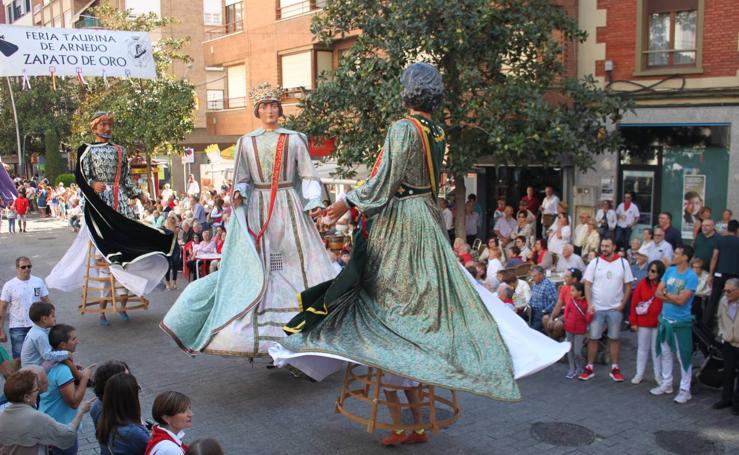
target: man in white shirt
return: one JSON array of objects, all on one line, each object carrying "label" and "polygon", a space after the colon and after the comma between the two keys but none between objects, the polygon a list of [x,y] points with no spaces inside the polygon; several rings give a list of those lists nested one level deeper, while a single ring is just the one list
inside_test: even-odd
[{"label": "man in white shirt", "polygon": [[589,233],[588,226],[588,222],[590,219],[590,215],[584,212],[579,214],[579,224],[575,229],[573,237],[574,253],[581,255],[582,253],[582,247]]},{"label": "man in white shirt", "polygon": [[552,185],[545,188],[545,197],[542,202],[542,204],[539,208],[542,214],[542,223],[543,225],[542,236],[545,237],[548,229],[555,221],[560,201],[558,197],[554,193]]},{"label": "man in white shirt", "polygon": [[439,198],[438,202],[443,225],[446,232],[451,243],[454,239],[454,229],[453,216],[452,212],[448,207],[448,201],[444,198]]},{"label": "man in white shirt", "polygon": [[574,247],[570,244],[563,245],[562,255],[558,257],[556,267],[556,272],[563,273],[573,268],[580,270],[581,272],[585,271],[586,267],[581,257],[574,253]]},{"label": "man in white shirt", "polygon": [[193,174],[190,174],[188,178],[188,182],[187,191],[188,196],[198,196],[200,192],[200,187]]},{"label": "man in white shirt", "polygon": [[497,236],[501,246],[506,246],[511,240],[511,234],[517,229],[517,223],[513,216],[513,209],[510,205],[505,207],[503,217],[499,218],[494,227],[494,230]]},{"label": "man in white shirt", "polygon": [[625,259],[615,253],[613,239],[607,238],[601,241],[601,256],[590,262],[584,274],[585,292],[588,305],[588,310],[593,316],[590,328],[587,365],[578,379],[586,381],[594,377],[593,363],[597,354],[599,341],[607,324],[609,343],[609,347],[612,363],[610,377],[616,382],[623,382],[624,378],[620,371],[619,363],[620,347],[619,337],[623,315],[623,311],[631,295],[631,283],[634,279],[629,265]]},{"label": "man in white shirt", "polygon": [[466,214],[465,215],[465,220],[467,243],[472,245],[477,237],[478,232],[479,220],[479,214],[474,211],[474,202],[468,201],[465,205]]},{"label": "man in white shirt", "polygon": [[628,249],[633,226],[634,226],[639,222],[640,214],[638,207],[633,201],[633,197],[631,193],[628,192],[624,194],[624,202],[620,203],[616,209],[617,221],[615,232],[615,243],[624,252]]},{"label": "man in white shirt", "polygon": [[29,258],[21,256],[16,259],[16,277],[6,282],[3,287],[0,296],[0,342],[7,342],[7,337],[3,330],[5,316],[7,311],[12,354],[13,359],[20,359],[23,342],[32,325],[29,315],[30,306],[37,301],[48,302],[48,290],[42,279],[31,275],[32,264]]},{"label": "man in white shirt", "polygon": [[674,252],[671,244],[665,240],[665,233],[663,229],[659,227],[654,229],[654,245],[648,250],[648,263],[657,260],[662,261],[667,266],[671,266]]}]

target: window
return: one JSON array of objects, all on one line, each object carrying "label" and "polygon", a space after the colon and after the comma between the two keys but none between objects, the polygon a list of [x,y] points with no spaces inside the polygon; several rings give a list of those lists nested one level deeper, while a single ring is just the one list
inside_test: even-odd
[{"label": "window", "polygon": [[222,19],[221,0],[204,0],[203,6],[204,14],[203,20],[205,25],[223,25]]},{"label": "window", "polygon": [[226,33],[231,33],[243,30],[243,2],[235,2],[231,0],[229,5],[229,1],[227,1],[225,12],[226,26]]},{"label": "window", "polygon": [[327,0],[278,0],[278,4],[277,19],[283,19],[292,17],[307,13],[318,9],[325,8]]},{"label": "window", "polygon": [[209,89],[206,91],[207,107],[208,110],[224,110],[224,91],[222,90]]},{"label": "window", "polygon": [[244,108],[246,104],[247,87],[246,86],[246,74],[245,65],[235,65],[226,68],[228,93],[227,108]]},{"label": "window", "polygon": [[641,72],[654,73],[662,73],[699,72],[701,65],[703,5],[704,0],[638,0],[638,23],[639,35],[637,41],[637,74]]},{"label": "window", "polygon": [[125,6],[126,10],[130,10],[130,17],[136,17],[143,14],[154,13],[161,17],[161,7],[160,2],[153,2],[149,0],[125,0]]},{"label": "window", "polygon": [[317,50],[313,49],[297,53],[282,55],[280,57],[280,74],[281,78],[280,83],[282,87],[289,91],[297,89],[302,87],[309,90],[314,88],[320,81],[322,77],[330,80],[333,72],[333,52],[325,50]]}]

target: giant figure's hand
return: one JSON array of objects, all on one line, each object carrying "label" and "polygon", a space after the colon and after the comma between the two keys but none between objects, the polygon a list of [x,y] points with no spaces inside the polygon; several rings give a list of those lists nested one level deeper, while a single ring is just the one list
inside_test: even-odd
[{"label": "giant figure's hand", "polygon": [[91,186],[95,192],[100,193],[104,192],[106,188],[106,184],[102,182],[93,182]]},{"label": "giant figure's hand", "polygon": [[242,197],[240,192],[238,191],[234,191],[231,199],[232,203],[232,207],[237,208],[235,207],[239,207],[242,203],[243,198]]},{"label": "giant figure's hand", "polygon": [[331,223],[328,224],[333,224],[337,222],[340,217],[349,209],[348,205],[343,200],[339,200],[334,203],[327,208],[326,215]]}]

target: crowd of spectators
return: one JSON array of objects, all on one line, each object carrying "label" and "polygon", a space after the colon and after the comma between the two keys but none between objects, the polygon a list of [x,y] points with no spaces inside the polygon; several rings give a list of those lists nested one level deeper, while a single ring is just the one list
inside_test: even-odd
[{"label": "crowd of spectators", "polygon": [[[12,358],[0,345],[0,454],[28,454],[75,455],[78,450],[78,430],[84,415],[90,412],[102,455],[173,455],[194,454],[221,455],[223,451],[215,440],[196,441],[190,448],[183,443],[184,431],[192,426],[191,400],[181,393],[170,391],[161,392],[154,401],[151,412],[154,423],[142,420],[138,381],[124,362],[106,361],[95,370],[95,365],[81,367],[73,362],[81,340],[73,326],[57,322],[55,308],[48,298],[48,292],[40,279],[31,275],[31,260],[20,256],[16,261],[16,278],[4,284],[0,301],[0,343],[8,340],[2,329],[6,312],[10,315]],[[94,397],[89,399],[87,391],[94,389]]]},{"label": "crowd of spectators", "polygon": [[[692,330],[701,330],[708,335],[708,340],[720,348],[724,361],[724,392],[717,408],[732,406],[735,414],[739,413],[739,384],[734,385],[737,372],[738,327],[736,285],[739,278],[739,224],[728,209],[724,210],[719,221],[712,220],[710,208],[704,207],[696,219],[692,238],[686,238],[673,224],[673,215],[668,212],[659,213],[657,225],[636,230],[642,216],[630,193],[625,193],[623,202],[614,209],[610,201],[602,201],[593,215],[584,210],[572,215],[551,187],[546,187],[541,203],[534,187],[530,186],[517,204],[499,197],[490,216],[490,235],[484,244],[477,233],[483,213],[473,194],[465,202],[466,237],[454,237],[455,208],[444,198],[438,199],[442,218],[455,254],[470,274],[491,292],[495,293],[534,328],[556,339],[566,339],[572,343],[567,379],[589,380],[594,377],[596,360],[610,365],[609,375],[616,383],[625,380],[619,363],[621,332],[629,329],[637,333],[637,358],[631,383],[638,384],[645,379],[647,361],[652,358],[655,387],[649,391],[654,395],[673,394],[673,362],[679,365],[681,375],[675,401],[682,404],[691,399]],[[573,216],[578,220],[577,226],[572,225]]]}]

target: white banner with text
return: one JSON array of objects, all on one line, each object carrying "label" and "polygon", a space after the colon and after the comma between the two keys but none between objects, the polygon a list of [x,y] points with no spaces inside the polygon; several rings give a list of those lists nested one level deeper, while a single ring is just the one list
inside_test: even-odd
[{"label": "white banner with text", "polygon": [[149,35],[145,32],[134,32],[82,29],[67,29],[5,25],[0,25],[0,76],[88,76],[156,79],[155,65]]}]

